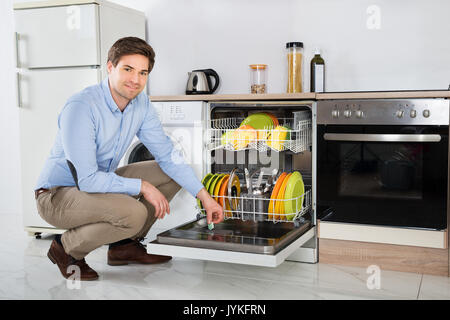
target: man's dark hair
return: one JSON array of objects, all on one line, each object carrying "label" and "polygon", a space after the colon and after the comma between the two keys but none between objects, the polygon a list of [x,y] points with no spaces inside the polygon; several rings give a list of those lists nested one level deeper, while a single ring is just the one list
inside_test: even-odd
[{"label": "man's dark hair", "polygon": [[149,62],[149,66],[148,73],[152,70],[155,60],[155,54],[153,48],[147,43],[143,40],[139,38],[135,37],[125,37],[116,41],[110,49],[108,53],[108,61],[111,61],[114,67],[116,67],[121,57],[126,55],[139,54],[144,56],[148,58]]}]

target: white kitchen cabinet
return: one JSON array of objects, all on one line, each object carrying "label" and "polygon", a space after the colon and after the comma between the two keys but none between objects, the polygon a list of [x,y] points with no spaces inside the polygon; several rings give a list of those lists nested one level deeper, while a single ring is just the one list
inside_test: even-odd
[{"label": "white kitchen cabinet", "polygon": [[27,68],[67,67],[101,65],[100,54],[99,9],[98,4],[87,4],[83,5],[74,5],[15,10],[17,51],[17,61],[18,67]]}]

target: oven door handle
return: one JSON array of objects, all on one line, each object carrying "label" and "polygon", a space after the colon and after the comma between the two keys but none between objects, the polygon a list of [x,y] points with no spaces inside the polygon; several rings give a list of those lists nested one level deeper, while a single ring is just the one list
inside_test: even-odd
[{"label": "oven door handle", "polygon": [[376,142],[441,142],[441,135],[437,134],[358,134],[324,133],[324,139],[328,141],[353,141]]}]

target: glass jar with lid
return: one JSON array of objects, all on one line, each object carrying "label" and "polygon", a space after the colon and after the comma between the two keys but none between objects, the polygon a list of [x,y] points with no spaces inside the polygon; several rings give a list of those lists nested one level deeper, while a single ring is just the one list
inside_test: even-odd
[{"label": "glass jar with lid", "polygon": [[251,64],[250,66],[251,78],[251,93],[254,94],[259,94],[266,93],[266,79],[267,65],[265,64]]},{"label": "glass jar with lid", "polygon": [[288,42],[286,43],[288,66],[288,74],[287,93],[299,93],[303,92],[303,42]]}]

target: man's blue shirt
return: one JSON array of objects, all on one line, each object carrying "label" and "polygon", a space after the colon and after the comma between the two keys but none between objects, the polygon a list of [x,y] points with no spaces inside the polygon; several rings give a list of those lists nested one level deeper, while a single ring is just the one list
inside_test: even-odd
[{"label": "man's blue shirt", "polygon": [[120,111],[112,97],[109,86],[108,77],[99,84],[89,87],[74,95],[67,101],[58,118],[58,130],[55,142],[36,185],[35,189],[59,186],[76,186],[66,160],[72,161],[77,173],[80,190],[91,193],[122,193],[130,195],[136,195],[140,193],[141,179],[127,178],[119,176],[114,173],[120,161],[135,136],[144,144],[154,157],[164,172],[195,197],[203,186],[190,166],[176,156],[174,162],[172,142],[163,131],[158,115],[146,94],[142,92],[128,104],[124,111]]}]

